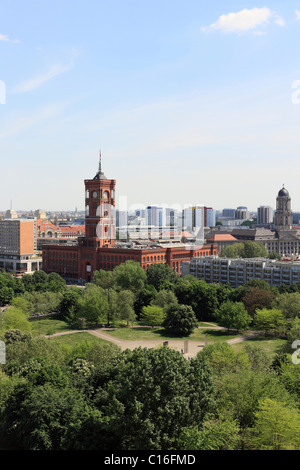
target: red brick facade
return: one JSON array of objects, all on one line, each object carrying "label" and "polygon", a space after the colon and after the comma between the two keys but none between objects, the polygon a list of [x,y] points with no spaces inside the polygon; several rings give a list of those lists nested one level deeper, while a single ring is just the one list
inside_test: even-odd
[{"label": "red brick facade", "polygon": [[194,248],[188,245],[172,246],[171,243],[167,246],[159,245],[131,248],[115,246],[115,216],[114,212],[115,202],[115,189],[116,181],[107,179],[100,170],[93,180],[85,180],[85,204],[86,208],[85,235],[78,238],[78,245],[63,246],[55,245],[44,245],[42,250],[43,254],[43,270],[48,273],[55,271],[67,279],[77,281],[84,280],[89,282],[92,278],[94,271],[99,269],[110,270],[127,260],[133,260],[137,262],[146,270],[151,264],[166,263],[179,274],[181,273],[181,262],[189,260],[194,257],[213,255],[217,254],[217,246],[213,244],[201,246]]}]

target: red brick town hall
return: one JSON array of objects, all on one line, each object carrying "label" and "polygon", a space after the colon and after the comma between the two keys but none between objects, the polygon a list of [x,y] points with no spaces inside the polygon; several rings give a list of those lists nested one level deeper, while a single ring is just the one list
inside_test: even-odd
[{"label": "red brick town hall", "polygon": [[68,245],[42,245],[43,270],[47,273],[54,272],[59,274],[69,282],[91,282],[94,270],[113,270],[115,266],[130,260],[138,262],[145,271],[151,264],[163,263],[167,264],[180,275],[181,271],[181,263],[195,257],[217,255],[217,246],[213,244],[198,244],[176,243],[170,239],[168,243],[150,239],[142,242],[132,241],[116,241],[116,230],[114,213],[116,196],[115,190],[116,180],[107,178],[102,171],[100,157],[99,168],[94,178],[84,180],[85,190],[85,232],[83,236],[79,236],[76,243]]}]

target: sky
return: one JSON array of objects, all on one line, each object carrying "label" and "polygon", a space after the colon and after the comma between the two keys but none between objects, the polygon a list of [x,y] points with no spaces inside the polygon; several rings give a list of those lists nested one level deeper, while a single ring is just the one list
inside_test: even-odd
[{"label": "sky", "polygon": [[190,205],[201,204],[218,209],[245,206],[252,210],[263,204],[275,208],[277,194],[283,184],[291,194],[293,211],[300,211],[300,187],[298,182],[300,171],[300,1],[233,1],[215,0],[211,2],[199,0],[42,0],[0,0],[0,209],[31,210],[42,209],[47,211],[84,209],[84,179],[92,179],[97,171],[100,150],[102,157],[102,167],[107,178],[116,179],[117,205],[131,207],[153,204],[182,208]]}]

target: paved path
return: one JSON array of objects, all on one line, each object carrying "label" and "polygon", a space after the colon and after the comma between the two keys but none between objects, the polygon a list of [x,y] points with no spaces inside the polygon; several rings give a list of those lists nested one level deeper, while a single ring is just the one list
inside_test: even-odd
[{"label": "paved path", "polygon": [[[112,343],[113,343],[120,347],[122,351],[128,349],[132,350],[138,347],[154,348],[162,345],[166,340],[139,340],[133,341],[120,339],[106,333],[105,334],[105,329],[100,328],[95,330],[73,330],[57,333],[51,336],[59,336],[67,334],[87,332],[90,334]],[[167,340],[170,348],[174,349],[180,352],[184,352],[184,357],[195,357],[200,350],[205,346],[205,342],[202,342],[194,340]],[[236,344],[254,336],[249,334],[250,335],[241,336],[225,341],[229,344]],[[222,329],[222,327],[214,327],[218,329]],[[211,326],[209,326],[210,330]]]}]

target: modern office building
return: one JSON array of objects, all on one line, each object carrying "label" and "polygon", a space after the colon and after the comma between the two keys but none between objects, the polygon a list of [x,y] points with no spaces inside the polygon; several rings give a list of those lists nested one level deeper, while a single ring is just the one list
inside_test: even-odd
[{"label": "modern office building", "polygon": [[239,220],[243,220],[244,221],[250,218],[250,213],[247,207],[243,206],[238,206],[235,212],[235,219]]},{"label": "modern office building", "polygon": [[230,208],[224,208],[222,212],[222,217],[224,218],[231,219],[235,219],[235,215],[236,209]]},{"label": "modern office building", "polygon": [[205,207],[205,227],[214,227],[216,224],[216,210],[210,207]]},{"label": "modern office building", "polygon": [[300,286],[300,261],[290,262],[278,261],[260,258],[240,259],[235,259],[221,258],[214,256],[210,256],[205,258],[194,258],[187,262],[182,262],[182,276],[184,277],[190,273],[198,279],[202,279],[209,283],[220,283],[224,284],[228,283],[233,287],[245,284],[248,280],[255,279],[266,281],[271,285],[279,286],[282,284],[290,285],[294,283]]},{"label": "modern office building", "polygon": [[36,224],[36,219],[20,219],[12,218],[10,219],[5,219],[0,221],[0,268],[2,268],[6,271],[18,274],[28,274],[40,269],[42,263],[42,259],[38,254],[36,250],[37,249]]},{"label": "modern office building", "polygon": [[259,206],[257,210],[257,224],[260,225],[269,225],[273,223],[273,211],[272,207],[268,206]]},{"label": "modern office building", "polygon": [[165,207],[155,206],[148,206],[146,210],[146,224],[150,226],[161,227],[165,227],[166,225],[166,209]]}]

